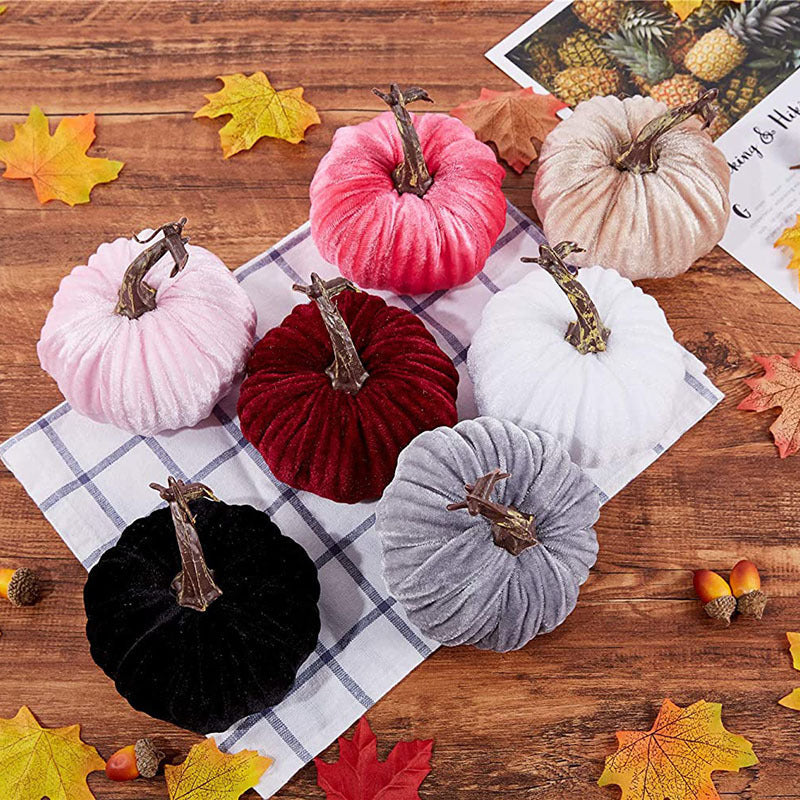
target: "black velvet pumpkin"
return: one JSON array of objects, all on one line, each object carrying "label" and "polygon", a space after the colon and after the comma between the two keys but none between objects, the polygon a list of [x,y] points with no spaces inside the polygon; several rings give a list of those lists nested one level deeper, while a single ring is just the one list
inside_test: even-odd
[{"label": "black velvet pumpkin", "polygon": [[133,522],[90,572],[84,591],[88,635],[93,659],[116,684],[117,691],[136,709],[199,733],[222,731],[243,717],[263,710],[281,701],[293,686],[298,668],[315,647],[320,628],[318,602],[320,591],[315,565],[300,545],[283,535],[266,514],[248,505],[226,505],[198,483],[185,485],[170,478],[170,488],[157,487],[169,505]]}]

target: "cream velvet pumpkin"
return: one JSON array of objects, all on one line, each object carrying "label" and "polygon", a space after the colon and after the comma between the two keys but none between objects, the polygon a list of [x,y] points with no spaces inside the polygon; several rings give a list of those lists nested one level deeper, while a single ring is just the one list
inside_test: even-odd
[{"label": "cream velvet pumpkin", "polygon": [[183,221],[145,232],[147,242],[121,238],[102,244],[85,265],[76,266],[62,281],[44,325],[37,348],[41,365],[55,380],[70,405],[82,415],[143,435],[190,426],[208,417],[217,401],[230,390],[234,381],[243,370],[255,334],[256,314],[250,299],[221,260],[205,248],[185,244]]},{"label": "cream velvet pumpkin", "polygon": [[569,242],[552,248],[542,245],[538,261],[544,268],[536,268],[522,280],[495,295],[486,306],[467,357],[479,413],[509,419],[523,427],[546,431],[560,440],[576,463],[587,468],[614,462],[653,447],[669,427],[679,401],[685,373],[683,354],[657,301],[614,271],[597,266],[579,270],[579,284],[562,260],[575,249]]},{"label": "cream velvet pumpkin", "polygon": [[541,150],[532,198],[549,242],[571,239],[586,244],[586,252],[573,260],[578,265],[602,264],[631,279],[674,276],[687,270],[696,260],[711,251],[723,235],[730,213],[729,191],[730,170],[725,157],[692,114],[709,114],[708,105],[716,94],[713,89],[696,102],[667,113],[665,105],[653,99],[638,96],[621,100],[612,96],[594,98],[578,105],[572,116],[558,125],[547,137]]}]

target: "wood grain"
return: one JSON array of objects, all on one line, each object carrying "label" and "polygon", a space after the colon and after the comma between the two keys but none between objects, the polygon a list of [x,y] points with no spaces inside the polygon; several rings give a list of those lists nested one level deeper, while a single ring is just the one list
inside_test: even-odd
[{"label": "wood grain", "polygon": [[[740,774],[720,774],[716,782],[726,797],[800,799],[797,746],[800,718],[775,702],[800,682],[786,654],[784,631],[800,628],[797,460],[779,461],[767,431],[773,416],[738,413],[735,405],[747,393],[740,379],[756,373],[753,354],[793,352],[800,344],[800,313],[719,249],[679,279],[642,284],[660,300],[680,340],[706,362],[726,401],[604,508],[599,528],[601,555],[576,611],[562,627],[516,654],[500,655],[463,648],[438,652],[369,712],[384,755],[397,738],[435,737],[434,771],[423,786],[422,798],[482,799],[496,795],[548,800],[618,797],[617,790],[596,787],[604,756],[613,751],[615,729],[647,729],[664,696],[684,705],[702,698],[723,702],[726,725],[751,739],[763,763]],[[395,0],[220,2],[9,2],[0,22],[0,139],[37,103],[51,116],[96,111],[99,137],[91,152],[127,162],[118,182],[95,189],[91,205],[71,209],[57,202],[40,207],[27,181],[2,182],[0,193],[0,438],[12,435],[61,400],[56,387],[38,366],[34,345],[59,279],[103,240],[186,214],[207,245],[233,267],[263,250],[308,218],[308,183],[337,126],[368,118],[380,108],[369,88],[395,81],[426,86],[441,111],[474,96],[480,86],[507,90],[514,85],[481,54],[544,4],[541,0]],[[0,561],[38,566],[48,579],[48,596],[38,608],[23,612],[0,606],[0,716],[10,717],[26,702],[47,726],[82,722],[85,738],[106,755],[140,735],[154,734],[178,760],[197,737],[133,712],[89,658],[81,596],[84,572],[15,480],[0,471]],[[251,150],[224,161],[218,144],[219,121],[190,119],[221,73],[265,69],[278,89],[302,84],[323,118],[300,146],[264,139]],[[724,571],[745,555],[759,563],[772,601],[762,624],[742,621],[723,631],[704,619],[691,593],[691,570],[702,565]],[[89,780],[99,800],[165,798],[161,780],[114,785],[97,774]],[[530,216],[533,170],[505,179],[508,197]],[[280,793],[283,798],[322,798],[310,765]]]}]

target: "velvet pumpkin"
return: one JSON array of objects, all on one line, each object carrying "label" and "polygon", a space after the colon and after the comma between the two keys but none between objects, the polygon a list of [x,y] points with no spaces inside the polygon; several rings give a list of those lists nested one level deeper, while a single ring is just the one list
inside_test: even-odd
[{"label": "velvet pumpkin", "polygon": [[549,434],[524,429],[506,420],[483,417],[421,434],[401,454],[395,476],[376,507],[376,526],[382,541],[385,580],[393,596],[401,602],[409,617],[426,635],[446,645],[470,644],[503,652],[522,647],[535,636],[558,627],[576,606],[579,591],[596,559],[598,547],[593,526],[600,514],[596,487],[570,459],[563,447]]},{"label": "velvet pumpkin", "polygon": [[225,730],[239,719],[279,703],[293,686],[298,668],[315,648],[320,628],[318,604],[320,589],[315,565],[300,545],[283,535],[265,513],[247,505],[226,505],[202,484],[185,484],[171,478],[167,488],[152,484],[170,504],[127,526],[116,545],[106,551],[90,572],[84,590],[88,637],[93,659],[114,682],[118,691],[135,709],[201,734]]},{"label": "velvet pumpkin", "polygon": [[392,477],[399,452],[421,431],[456,421],[457,372],[448,356],[440,349],[419,318],[405,310],[391,306],[377,296],[355,291],[353,284],[341,277],[326,282],[313,273],[311,286],[294,286],[314,301],[297,306],[279,326],[267,332],[254,349],[241,390],[238,411],[243,435],[257,447],[274,475],[285,484],[340,502],[350,503],[377,498]]},{"label": "velvet pumpkin", "polygon": [[62,281],[42,330],[37,349],[41,365],[54,379],[73,409],[89,417],[143,435],[191,426],[208,417],[217,401],[228,392],[243,368],[255,335],[256,315],[252,303],[223,262],[207,249],[187,244],[182,232],[185,219],[149,233],[145,240],[120,238],[101,245],[85,265],[75,267]]},{"label": "velvet pumpkin", "polygon": [[402,92],[394,83],[388,95],[374,90],[392,109],[371,120],[337,130],[330,151],[322,158],[310,187],[312,236],[321,255],[360,286],[413,294],[443,289],[470,281],[482,268],[505,223],[506,201],[500,187],[505,173],[489,147],[476,139],[471,129],[454,117],[438,114],[413,117],[405,106],[415,100],[430,100],[426,92],[416,87]]},{"label": "velvet pumpkin", "polygon": [[685,373],[684,356],[657,301],[613,270],[597,266],[577,271],[563,260],[579,249],[566,241],[553,248],[542,244],[537,259],[523,259],[543,266],[494,296],[485,307],[468,354],[468,368],[474,383],[476,401],[479,413],[508,418],[520,425],[549,432],[563,443],[573,460],[582,467],[596,467],[635,455],[655,446],[671,424],[681,398]]},{"label": "velvet pumpkin", "polygon": [[578,105],[571,117],[559,124],[547,137],[541,149],[532,198],[548,241],[571,239],[587,244],[586,252],[573,260],[579,266],[597,264],[613,268],[629,279],[669,277],[682,273],[719,243],[730,215],[729,189],[731,173],[724,154],[715,146],[699,122],[691,117],[699,113],[707,124],[713,117],[709,107],[717,91],[709,90],[694,102],[668,112],[661,102],[638,96],[621,100],[612,96],[593,98]]}]

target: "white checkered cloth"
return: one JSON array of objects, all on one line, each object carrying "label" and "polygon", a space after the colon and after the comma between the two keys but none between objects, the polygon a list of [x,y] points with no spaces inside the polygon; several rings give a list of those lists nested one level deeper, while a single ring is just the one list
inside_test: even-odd
[{"label": "white checkered cloth", "polygon": [[[161,504],[149,481],[164,483],[167,475],[208,483],[219,497],[230,503],[247,503],[267,511],[284,533],[301,543],[319,567],[322,628],[317,649],[301,667],[294,689],[280,705],[242,720],[216,738],[223,750],[257,749],[275,760],[256,789],[264,796],[270,796],[438,647],[412,626],[383,583],[380,550],[374,529],[374,502],[343,506],[285,486],[273,477],[258,452],[242,436],[235,414],[236,390],[203,423],[193,428],[146,438],[83,418],[64,403],[0,446],[0,456],[82,564],[89,570],[127,525]],[[530,220],[509,204],[506,225],[482,273],[466,286],[418,297],[384,295],[387,300],[420,316],[460,372],[458,405],[461,419],[477,415],[465,363],[470,338],[491,295],[521,278],[531,267],[520,262],[520,256],[534,256],[543,235]],[[280,322],[295,304],[306,301],[291,289],[293,282],[309,282],[311,270],[330,278],[336,271],[317,254],[307,222],[271,249],[246,264],[234,273],[257,307],[259,336]],[[686,351],[685,396],[671,430],[654,450],[611,469],[589,471],[604,501],[615,494],[715,406],[724,397],[704,375],[704,366]]]}]

